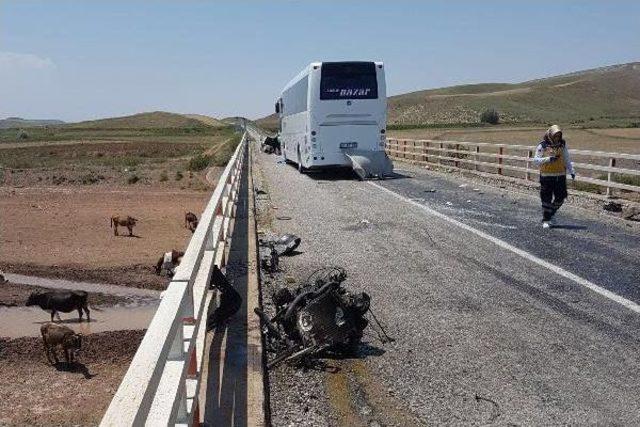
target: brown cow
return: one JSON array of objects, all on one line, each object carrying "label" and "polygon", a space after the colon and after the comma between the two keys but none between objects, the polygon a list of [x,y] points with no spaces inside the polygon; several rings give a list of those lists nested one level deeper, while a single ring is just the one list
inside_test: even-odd
[{"label": "brown cow", "polygon": [[43,339],[46,354],[47,358],[50,363],[58,363],[57,348],[61,347],[63,352],[66,363],[72,363],[77,358],[77,354],[81,348],[82,336],[76,333],[71,329],[65,326],[59,325],[52,323],[45,323],[40,328]]},{"label": "brown cow", "polygon": [[198,224],[198,220],[197,216],[193,213],[188,211],[185,215],[185,228],[187,228],[193,233],[194,233],[196,229]]},{"label": "brown cow", "polygon": [[110,224],[111,228],[114,228],[114,235],[118,237],[118,226],[122,226],[127,228],[129,232],[129,237],[133,236],[133,228],[138,220],[130,216],[123,217],[117,216],[112,216]]}]

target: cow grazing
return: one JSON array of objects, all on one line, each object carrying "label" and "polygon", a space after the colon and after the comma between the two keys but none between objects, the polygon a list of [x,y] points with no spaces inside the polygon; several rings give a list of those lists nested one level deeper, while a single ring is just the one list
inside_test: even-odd
[{"label": "cow grazing", "polygon": [[157,275],[162,275],[163,271],[166,276],[172,277],[175,271],[175,268],[179,265],[181,260],[184,255],[183,251],[172,250],[172,251],[166,253],[160,257],[155,267],[155,271]]},{"label": "cow grazing", "polygon": [[81,348],[82,337],[71,329],[65,326],[59,325],[52,323],[45,323],[40,328],[43,339],[46,357],[50,363],[58,363],[57,349],[62,348],[65,360],[68,364],[75,361],[77,354]]},{"label": "cow grazing", "polygon": [[193,233],[194,233],[196,229],[198,224],[198,220],[197,216],[193,213],[188,211],[185,215],[185,228],[187,228]]},{"label": "cow grazing", "polygon": [[118,226],[126,227],[128,229],[130,238],[133,234],[133,228],[136,224],[138,220],[130,216],[123,217],[117,216],[112,216],[110,222],[111,229],[114,228],[114,235],[118,237]]},{"label": "cow grazing", "polygon": [[87,319],[90,323],[90,311],[88,307],[88,293],[84,291],[72,290],[54,290],[43,292],[33,292],[29,297],[26,303],[27,307],[37,305],[43,310],[51,312],[51,321],[53,321],[55,315],[60,319],[58,312],[68,313],[77,310],[79,315],[79,321],[83,321],[83,309],[86,314]]}]

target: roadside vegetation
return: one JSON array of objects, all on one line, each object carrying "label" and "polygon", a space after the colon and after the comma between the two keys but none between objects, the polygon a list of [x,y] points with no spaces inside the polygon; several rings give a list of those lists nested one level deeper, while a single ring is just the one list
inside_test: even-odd
[{"label": "roadside vegetation", "polygon": [[[231,127],[199,125],[197,121],[191,119],[185,128],[86,128],[66,126],[27,129],[28,138],[21,137],[16,129],[0,129],[0,185],[88,185],[107,184],[131,186],[157,184],[168,186],[181,180],[183,171],[201,171],[210,166],[221,166],[226,164],[239,138]],[[207,188],[198,184],[199,177],[191,175],[192,180],[177,184],[180,188]],[[169,176],[175,176],[176,180],[170,180]]]}]

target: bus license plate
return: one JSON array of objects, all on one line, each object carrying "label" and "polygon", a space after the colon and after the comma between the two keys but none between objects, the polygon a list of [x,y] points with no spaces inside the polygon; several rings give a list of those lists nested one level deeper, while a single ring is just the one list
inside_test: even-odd
[{"label": "bus license plate", "polygon": [[339,145],[341,149],[348,148],[357,148],[358,144],[357,142],[344,142]]}]

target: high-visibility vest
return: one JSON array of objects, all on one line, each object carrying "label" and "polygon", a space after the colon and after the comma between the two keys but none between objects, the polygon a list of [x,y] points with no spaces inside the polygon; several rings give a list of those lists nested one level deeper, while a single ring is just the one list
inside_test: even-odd
[{"label": "high-visibility vest", "polygon": [[543,155],[545,157],[556,156],[557,160],[540,165],[540,174],[543,176],[561,176],[566,174],[566,167],[564,155],[564,144],[556,147],[548,146],[544,148]]}]

